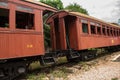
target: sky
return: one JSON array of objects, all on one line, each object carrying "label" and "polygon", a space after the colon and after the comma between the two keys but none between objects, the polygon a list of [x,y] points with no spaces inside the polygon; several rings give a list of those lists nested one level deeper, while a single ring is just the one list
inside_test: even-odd
[{"label": "sky", "polygon": [[76,3],[80,5],[88,11],[89,15],[95,17],[99,19],[101,19],[107,22],[114,22],[118,23],[118,19],[120,19],[120,14],[119,16],[120,12],[120,6],[116,6],[118,5],[118,1],[119,1],[120,4],[120,1],[118,0],[61,0],[63,3],[63,4],[65,7],[71,3],[72,5],[72,3]]},{"label": "sky", "polygon": [[120,16],[118,14],[118,7],[115,5],[117,5],[117,1],[119,0],[60,0],[63,2],[64,6],[66,6],[70,4],[71,3],[76,3],[80,5],[88,11],[89,15],[103,20],[107,22],[116,22],[117,24],[119,17],[120,19]]}]

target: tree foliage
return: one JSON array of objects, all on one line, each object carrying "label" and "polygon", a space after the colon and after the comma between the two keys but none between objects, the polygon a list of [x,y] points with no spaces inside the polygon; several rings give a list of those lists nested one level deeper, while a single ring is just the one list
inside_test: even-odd
[{"label": "tree foliage", "polygon": [[63,4],[61,0],[40,0],[40,2],[44,3],[53,7],[59,10],[62,10],[63,8]]},{"label": "tree foliage", "polygon": [[72,3],[74,4],[71,4],[66,7],[65,6],[65,10],[76,12],[81,12],[79,13],[87,14],[88,16],[88,11],[80,6],[80,5],[76,3]]},{"label": "tree foliage", "polygon": [[[46,19],[52,14],[50,13],[45,14],[43,17],[44,23],[43,27],[44,25],[44,36],[45,34],[44,39],[45,43],[44,43],[46,48],[49,47],[50,47],[50,41],[51,43],[50,38],[50,26],[45,23]],[[40,2],[44,3],[55,8],[59,10],[63,9],[63,4],[61,0],[40,0]]]}]

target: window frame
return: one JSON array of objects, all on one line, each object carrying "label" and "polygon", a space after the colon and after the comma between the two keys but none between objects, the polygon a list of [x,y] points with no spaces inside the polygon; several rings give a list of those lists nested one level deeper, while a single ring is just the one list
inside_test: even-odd
[{"label": "window frame", "polygon": [[[89,27],[88,20],[82,19],[81,19],[82,31],[83,34],[89,34]],[[87,32],[83,32],[83,24],[87,24]]]},{"label": "window frame", "polygon": [[[102,35],[101,29],[102,31],[101,26],[101,24],[97,23],[96,25],[97,31],[97,35]],[[99,28],[99,29],[98,30],[98,28]]]},{"label": "window frame", "polygon": [[105,27],[108,29],[106,29],[107,31],[107,36],[110,36],[110,27],[109,26]]},{"label": "window frame", "polygon": [[108,35],[106,33],[106,27],[103,23],[102,28],[102,35],[104,36]]},{"label": "window frame", "polygon": [[[16,16],[17,12],[27,13],[32,14],[33,14],[34,18],[33,16],[33,27],[32,25],[33,29],[23,29],[17,28],[16,24],[15,27],[15,29],[18,30],[24,30],[31,31],[35,31],[36,30],[35,26],[36,28],[35,23],[35,17],[34,8],[28,6],[20,5],[16,5],[15,18],[17,15]],[[34,11],[29,11],[18,9],[18,7],[29,8],[30,10],[30,8]],[[16,17],[15,19],[15,25],[16,23]]]},{"label": "window frame", "polygon": [[1,2],[6,3],[8,5],[6,6],[1,6],[0,4],[0,9],[5,9],[9,11],[8,16],[8,22],[9,26],[7,27],[1,27],[0,25],[0,30],[5,30],[3,29],[9,30],[10,28],[10,10],[8,1],[0,1]]},{"label": "window frame", "polygon": [[110,28],[110,36],[114,36],[113,32],[113,28],[111,26]]},{"label": "window frame", "polygon": [[[97,34],[96,29],[96,23],[94,21],[90,21],[90,30],[91,32],[90,31],[91,35],[96,35]],[[94,33],[92,33],[92,28],[91,27],[93,27],[94,25]]]}]

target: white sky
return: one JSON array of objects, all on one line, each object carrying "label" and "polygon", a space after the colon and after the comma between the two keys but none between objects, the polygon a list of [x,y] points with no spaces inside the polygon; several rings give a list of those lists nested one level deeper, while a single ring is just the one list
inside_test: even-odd
[{"label": "white sky", "polygon": [[88,11],[89,15],[103,20],[109,22],[118,22],[118,20],[120,17],[120,16],[117,16],[117,12],[118,8],[116,7],[117,3],[117,0],[60,0],[63,2],[64,6],[66,6],[70,4],[71,3],[76,3],[80,5]]},{"label": "white sky", "polygon": [[117,3],[118,0],[60,0],[63,2],[64,6],[66,6],[70,4],[71,3],[76,3],[80,5],[88,11],[89,15],[103,20],[109,22],[114,22],[118,23],[118,19],[120,19],[120,15],[117,13],[120,12],[117,6],[116,7]]}]

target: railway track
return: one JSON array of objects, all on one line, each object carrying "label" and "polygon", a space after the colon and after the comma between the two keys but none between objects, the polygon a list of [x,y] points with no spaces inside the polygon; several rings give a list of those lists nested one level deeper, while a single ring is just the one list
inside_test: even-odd
[{"label": "railway track", "polygon": [[[109,55],[111,55],[115,53],[116,52],[112,52],[110,53],[107,52],[103,54],[99,54],[97,57],[84,61],[72,61],[71,63],[66,61],[67,60],[63,59],[66,60],[61,63],[56,64],[51,66],[46,66],[41,68],[33,69],[35,70],[30,70],[27,75],[27,76],[30,75],[35,74],[32,76],[36,76],[39,75],[39,77],[41,73],[44,73],[48,75],[51,73],[51,70],[61,69],[62,67],[66,67],[67,68],[72,67],[76,65],[77,65],[82,62],[83,63],[95,61],[97,59],[104,59],[101,57],[109,57]],[[18,79],[16,80],[23,80],[21,79],[27,80],[27,79],[26,75],[23,75],[18,77],[14,80]],[[72,73],[72,71],[68,71],[68,73]],[[82,67],[84,64],[81,64]],[[93,64],[91,63],[90,63],[91,65]],[[96,62],[96,64],[97,64],[97,63]],[[80,68],[81,70],[81,67]],[[34,80],[34,79],[33,78],[33,80]]]}]

